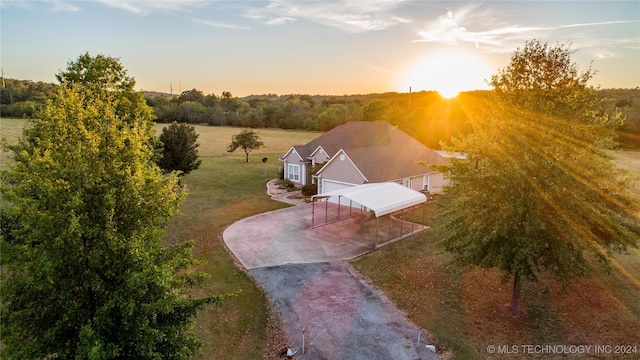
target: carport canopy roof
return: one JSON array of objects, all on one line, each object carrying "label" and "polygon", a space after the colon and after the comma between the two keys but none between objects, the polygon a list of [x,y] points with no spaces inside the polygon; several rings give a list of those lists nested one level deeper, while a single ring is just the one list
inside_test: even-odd
[{"label": "carport canopy roof", "polygon": [[374,211],[377,218],[412,206],[421,204],[427,201],[426,196],[422,193],[393,182],[386,182],[384,183],[373,183],[358,185],[312,196],[312,202],[316,199],[342,196],[358,203]]}]

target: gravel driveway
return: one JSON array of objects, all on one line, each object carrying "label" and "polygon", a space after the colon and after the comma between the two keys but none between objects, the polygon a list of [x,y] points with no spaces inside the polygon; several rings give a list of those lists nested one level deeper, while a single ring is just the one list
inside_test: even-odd
[{"label": "gravel driveway", "polygon": [[[250,274],[264,290],[272,301],[284,324],[284,330],[289,340],[289,344],[296,352],[295,359],[364,359],[369,360],[438,359],[437,355],[426,348],[427,335],[424,331],[409,323],[404,314],[379,291],[370,285],[366,278],[344,261],[303,264],[292,264],[258,268],[249,270]],[[420,345],[417,344],[420,332]]]}]

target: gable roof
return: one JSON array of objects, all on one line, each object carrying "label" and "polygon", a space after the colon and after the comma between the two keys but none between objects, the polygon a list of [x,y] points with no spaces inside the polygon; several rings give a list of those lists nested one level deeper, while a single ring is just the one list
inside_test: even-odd
[{"label": "gable roof", "polygon": [[380,147],[351,149],[345,150],[351,160],[358,168],[362,174],[366,177],[369,182],[380,182],[396,180],[408,177],[433,172],[425,165],[442,163],[446,160],[437,153],[416,141],[407,141],[403,143],[396,143],[392,145]]},{"label": "gable roof", "polygon": [[292,146],[281,158],[281,159],[285,159],[291,152],[297,153],[296,154],[301,160],[302,161],[306,159],[302,157],[301,157],[300,153],[298,149],[300,147],[296,146]]},{"label": "gable roof", "polygon": [[[294,146],[303,159],[309,157],[318,147],[322,147],[327,154],[332,157],[341,149],[363,148],[385,146],[389,145],[391,141],[390,130],[396,130],[402,132],[385,121],[353,121],[338,126],[327,132],[303,146]],[[413,139],[404,133],[407,138]]]},{"label": "gable roof", "polygon": [[[427,147],[404,132],[385,121],[353,121],[338,126],[303,146],[294,147],[303,158],[308,157],[320,147],[332,158],[342,149],[351,160],[368,182],[377,182],[390,181],[426,173],[433,172],[422,164],[437,164],[446,162],[446,158],[439,153]],[[323,168],[318,173],[322,173]]]}]

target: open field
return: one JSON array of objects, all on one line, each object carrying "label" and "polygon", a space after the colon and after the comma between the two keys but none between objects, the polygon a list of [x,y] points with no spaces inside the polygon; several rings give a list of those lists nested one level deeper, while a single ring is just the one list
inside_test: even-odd
[{"label": "open field", "polygon": [[[255,151],[255,154],[278,154],[272,159],[274,161],[293,145],[302,145],[321,134],[320,132],[314,132],[274,129],[257,129],[256,131],[265,144],[263,148]],[[196,131],[199,135],[198,141],[200,145],[199,150],[200,156],[204,158],[214,156],[227,156],[244,154],[240,148],[236,152],[231,154],[227,152],[227,146],[230,144],[232,136],[240,132],[243,129],[234,127],[214,127],[203,125],[194,125]],[[19,137],[24,127],[28,120],[24,119],[0,118],[0,138],[6,139],[8,143],[15,143]],[[155,127],[159,135],[161,130],[170,124],[156,124]],[[0,155],[3,163],[8,158],[8,154],[2,152]]]},{"label": "open field", "polygon": [[[0,138],[3,142],[5,139],[8,144],[12,144],[16,143],[18,139],[21,134],[25,124],[26,124],[27,120],[22,119],[4,118],[0,118]],[[0,168],[4,167],[7,161],[10,160],[10,153],[6,152],[3,148],[0,148]]]},{"label": "open field", "polygon": [[[266,143],[264,147],[250,154],[278,154],[273,159],[275,162],[279,156],[282,156],[293,145],[303,145],[321,134],[320,132],[311,132],[291,130],[292,131],[277,129],[255,129],[263,142]],[[240,132],[243,129],[235,127],[215,127],[203,125],[194,125],[196,131],[199,135],[198,141],[201,145],[198,149],[201,157],[222,156],[232,155],[227,152],[227,147],[231,142],[232,136]],[[170,124],[157,124],[156,128],[160,134],[162,128]],[[234,153],[235,155],[244,154],[241,148]]]},{"label": "open field", "polygon": [[[371,279],[417,324],[433,334],[437,345],[451,351],[457,359],[488,358],[487,345],[636,345],[640,347],[640,251],[633,249],[629,255],[616,255],[610,273],[597,269],[584,278],[576,280],[564,291],[557,281],[547,278],[536,284],[528,284],[523,294],[523,306],[528,310],[524,316],[513,316],[504,310],[510,298],[510,283],[502,282],[498,272],[476,270],[465,273],[450,264],[450,256],[438,248],[438,222],[430,217],[438,211],[438,204],[446,199],[442,197],[428,205],[427,223],[435,229],[383,248],[353,262],[354,266]],[[211,275],[204,290],[222,293],[235,292],[240,294],[219,307],[211,307],[200,312],[196,321],[196,329],[206,344],[199,359],[260,359],[268,348],[279,345],[269,321],[268,303],[264,295],[244,272],[239,270],[219,237],[226,226],[245,217],[287,206],[271,200],[265,193],[265,183],[278,175],[278,159],[291,145],[304,144],[319,133],[258,129],[268,148],[251,153],[251,163],[244,163],[244,155],[240,152],[230,155],[225,151],[230,139],[240,128],[196,127],[200,134],[201,152],[206,155],[200,169],[182,179],[190,191],[180,215],[171,222],[165,236],[167,243],[195,240],[194,254],[202,263],[201,268]],[[25,121],[3,118],[0,124],[1,136],[13,143]],[[622,152],[618,158],[620,164],[640,174],[640,152]],[[269,157],[266,177],[260,158]],[[521,353],[501,357],[511,359],[528,357]],[[637,356],[620,356],[622,360]],[[549,360],[554,356],[538,356]]]}]

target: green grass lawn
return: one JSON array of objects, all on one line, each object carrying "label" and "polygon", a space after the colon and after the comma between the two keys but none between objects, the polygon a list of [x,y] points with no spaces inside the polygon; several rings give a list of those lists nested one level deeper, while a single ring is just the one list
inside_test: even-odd
[{"label": "green grass lawn", "polygon": [[264,171],[263,164],[259,161],[262,155],[276,159],[279,154],[256,154],[250,163],[244,163],[244,155],[206,158],[199,169],[186,176],[183,180],[189,191],[189,195],[184,202],[181,215],[173,219],[167,230],[166,239],[169,243],[179,242],[187,240],[195,240],[194,256],[202,262],[201,269],[210,275],[204,290],[220,293],[240,292],[237,297],[232,298],[219,307],[210,307],[199,313],[196,323],[197,330],[205,345],[201,359],[259,359],[270,337],[267,332],[268,308],[264,295],[248,276],[235,265],[234,260],[224,246],[221,237],[223,230],[234,222],[251,215],[281,208],[287,205],[272,200],[266,194],[266,181],[278,176],[278,161],[267,162],[267,177],[263,176]]}]

